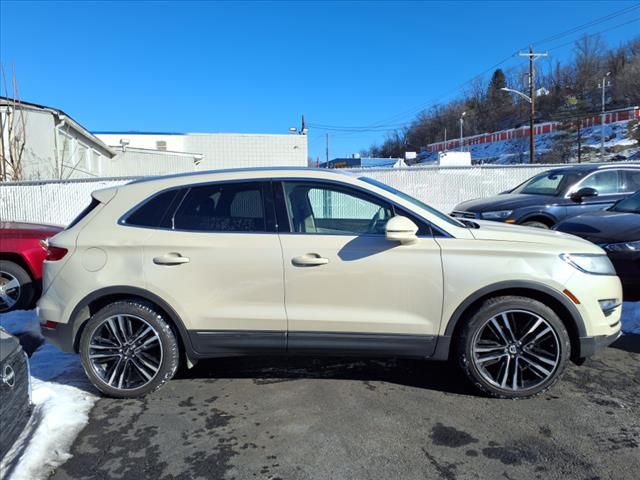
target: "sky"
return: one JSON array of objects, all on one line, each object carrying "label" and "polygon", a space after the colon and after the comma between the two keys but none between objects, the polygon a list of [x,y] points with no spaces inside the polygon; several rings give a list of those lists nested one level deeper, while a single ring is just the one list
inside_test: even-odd
[{"label": "sky", "polygon": [[[411,121],[420,110],[456,97],[465,82],[506,59],[501,68],[510,68],[526,61],[512,54],[532,43],[538,51],[550,51],[549,61],[563,60],[572,56],[572,41],[583,34],[600,32],[608,45],[613,47],[640,34],[640,1],[387,2],[230,2],[182,1],[37,2],[0,0],[0,61],[7,72],[14,66],[22,100],[62,109],[91,131],[286,133],[290,127],[299,127],[303,114],[309,129],[309,157],[325,159],[326,136],[329,132],[329,158],[346,156],[384,141],[390,129]],[[629,11],[552,40],[535,43],[625,9]],[[328,127],[357,126],[356,131],[324,130]]]}]

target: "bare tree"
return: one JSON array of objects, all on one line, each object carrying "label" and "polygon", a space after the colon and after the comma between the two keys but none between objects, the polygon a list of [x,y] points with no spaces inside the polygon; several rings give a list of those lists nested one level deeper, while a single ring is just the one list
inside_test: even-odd
[{"label": "bare tree", "polygon": [[7,99],[4,111],[0,113],[0,142],[1,146],[0,153],[0,181],[14,181],[23,179],[23,173],[22,162],[26,145],[26,117],[21,106],[14,66],[11,67],[11,80],[12,93],[10,97],[8,89],[8,81],[5,74],[4,64],[0,66],[5,96]]}]

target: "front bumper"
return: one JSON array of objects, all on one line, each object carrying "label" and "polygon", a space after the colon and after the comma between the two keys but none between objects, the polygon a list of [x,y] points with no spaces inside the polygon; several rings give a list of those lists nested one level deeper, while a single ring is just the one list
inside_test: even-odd
[{"label": "front bumper", "polygon": [[610,345],[621,336],[622,332],[620,331],[610,335],[583,337],[579,338],[580,346],[580,357],[585,358],[593,356],[594,354]]}]

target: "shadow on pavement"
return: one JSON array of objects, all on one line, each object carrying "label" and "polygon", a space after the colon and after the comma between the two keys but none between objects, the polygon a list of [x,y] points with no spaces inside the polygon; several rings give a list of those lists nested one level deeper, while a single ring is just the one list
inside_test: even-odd
[{"label": "shadow on pavement", "polygon": [[181,373],[180,378],[216,379],[223,378],[231,379],[246,378],[254,379],[258,383],[273,383],[306,379],[338,379],[368,382],[373,381],[386,382],[406,386],[466,395],[477,395],[476,391],[469,385],[463,375],[452,363],[414,359],[359,359],[339,357],[291,357],[237,357],[202,360],[192,369]]},{"label": "shadow on pavement", "polygon": [[640,353],[640,335],[636,334],[624,334],[610,346],[614,348],[633,353]]}]

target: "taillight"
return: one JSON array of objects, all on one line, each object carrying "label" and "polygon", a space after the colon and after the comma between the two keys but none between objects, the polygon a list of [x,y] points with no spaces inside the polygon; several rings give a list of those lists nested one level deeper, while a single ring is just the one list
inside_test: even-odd
[{"label": "taillight", "polygon": [[65,248],[48,245],[47,249],[47,253],[46,260],[49,261],[57,261],[63,258],[67,253],[69,251]]}]

